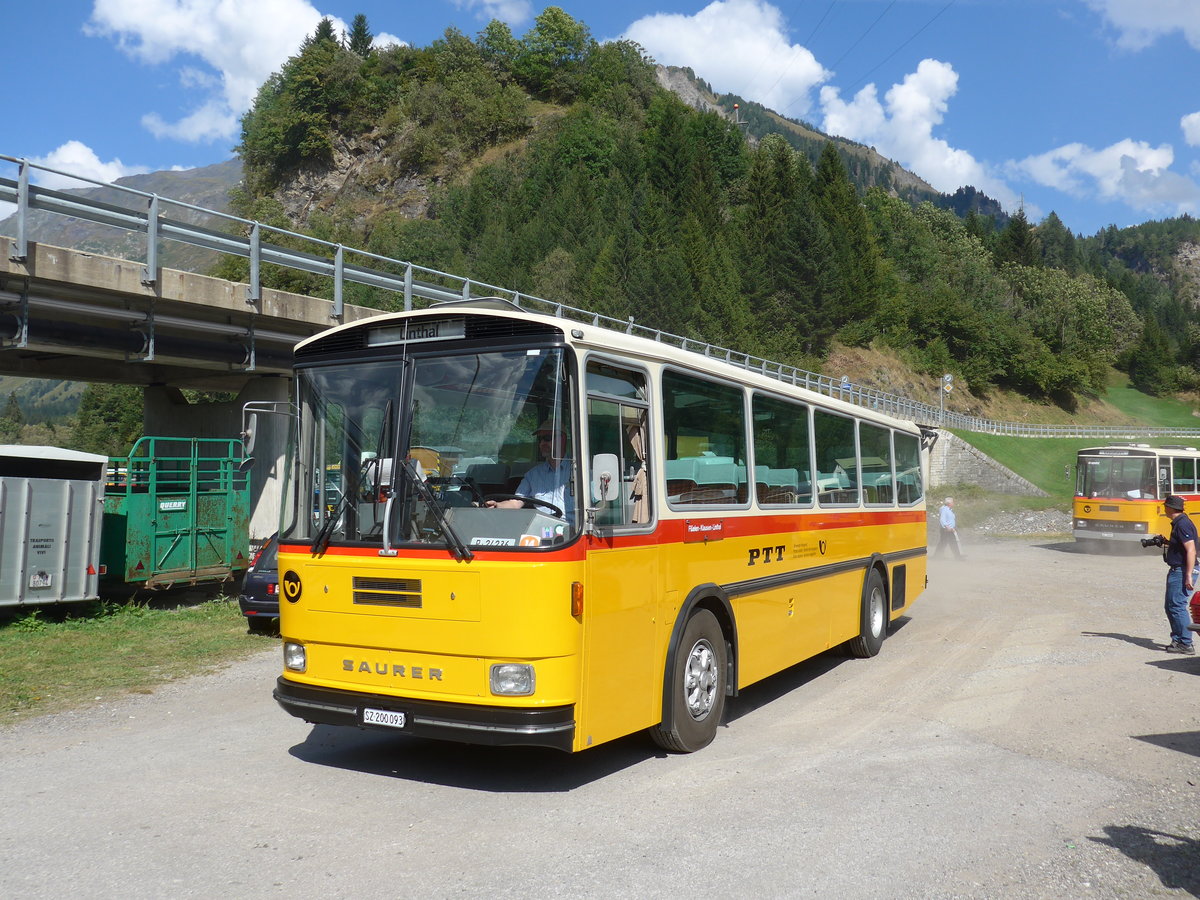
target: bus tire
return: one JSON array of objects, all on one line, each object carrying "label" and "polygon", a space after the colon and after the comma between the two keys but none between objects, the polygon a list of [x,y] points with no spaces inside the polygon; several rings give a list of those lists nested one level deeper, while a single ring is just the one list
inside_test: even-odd
[{"label": "bus tire", "polygon": [[702,749],[713,740],[722,717],[727,688],[728,668],[727,646],[723,632],[715,616],[708,609],[699,609],[691,615],[683,631],[671,668],[665,675],[667,681],[665,697],[671,708],[664,711],[664,720],[672,723],[671,728],[664,728],[663,723],[651,728],[651,736],[657,745],[670,752],[689,753]]},{"label": "bus tire", "polygon": [[869,658],[878,654],[882,646],[886,633],[888,616],[887,611],[888,602],[884,583],[877,569],[873,567],[868,570],[863,586],[860,620],[860,635],[848,642],[851,655],[858,658]]}]

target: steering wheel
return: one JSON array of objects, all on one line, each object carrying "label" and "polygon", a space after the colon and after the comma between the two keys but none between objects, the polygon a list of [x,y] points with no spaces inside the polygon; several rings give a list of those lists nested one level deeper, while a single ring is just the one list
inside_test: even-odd
[{"label": "steering wheel", "polygon": [[521,500],[528,505],[545,507],[548,510],[557,518],[565,518],[563,511],[553,503],[532,496],[517,494],[493,494],[485,496],[485,500],[501,501],[513,499]]},{"label": "steering wheel", "polygon": [[432,476],[426,481],[444,505],[448,507],[482,505],[485,499],[477,484],[470,478],[461,478],[457,474],[446,477]]}]

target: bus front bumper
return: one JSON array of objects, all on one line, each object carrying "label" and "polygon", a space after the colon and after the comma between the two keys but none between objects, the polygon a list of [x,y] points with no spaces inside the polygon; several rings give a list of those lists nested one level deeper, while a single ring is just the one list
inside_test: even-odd
[{"label": "bus front bumper", "polygon": [[1073,536],[1076,540],[1089,540],[1131,542],[1137,541],[1150,535],[1144,523],[1124,522],[1108,522],[1076,519],[1072,532]]},{"label": "bus front bumper", "polygon": [[[573,706],[526,708],[492,707],[402,698],[386,695],[351,692],[294,683],[279,676],[273,696],[285,711],[312,724],[346,725],[375,730],[392,731],[419,737],[495,746],[540,746],[572,752],[575,726]],[[364,722],[364,710],[403,714],[403,726],[377,725]]]}]

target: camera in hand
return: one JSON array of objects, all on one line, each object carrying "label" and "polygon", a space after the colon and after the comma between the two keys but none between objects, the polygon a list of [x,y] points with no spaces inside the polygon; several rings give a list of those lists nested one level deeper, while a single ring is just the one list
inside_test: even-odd
[{"label": "camera in hand", "polygon": [[1153,546],[1156,547],[1165,547],[1169,541],[1161,535],[1154,535],[1140,540],[1141,546],[1144,548]]}]

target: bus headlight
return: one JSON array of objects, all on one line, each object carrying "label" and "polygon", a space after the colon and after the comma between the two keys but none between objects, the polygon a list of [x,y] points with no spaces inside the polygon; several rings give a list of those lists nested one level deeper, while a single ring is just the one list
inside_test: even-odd
[{"label": "bus headlight", "polygon": [[289,642],[284,642],[284,661],[286,669],[302,673],[306,671],[306,650],[303,644]]},{"label": "bus headlight", "polygon": [[490,674],[490,684],[492,693],[498,695],[533,695],[535,687],[535,673],[533,665],[523,664],[496,664],[491,667]]}]

